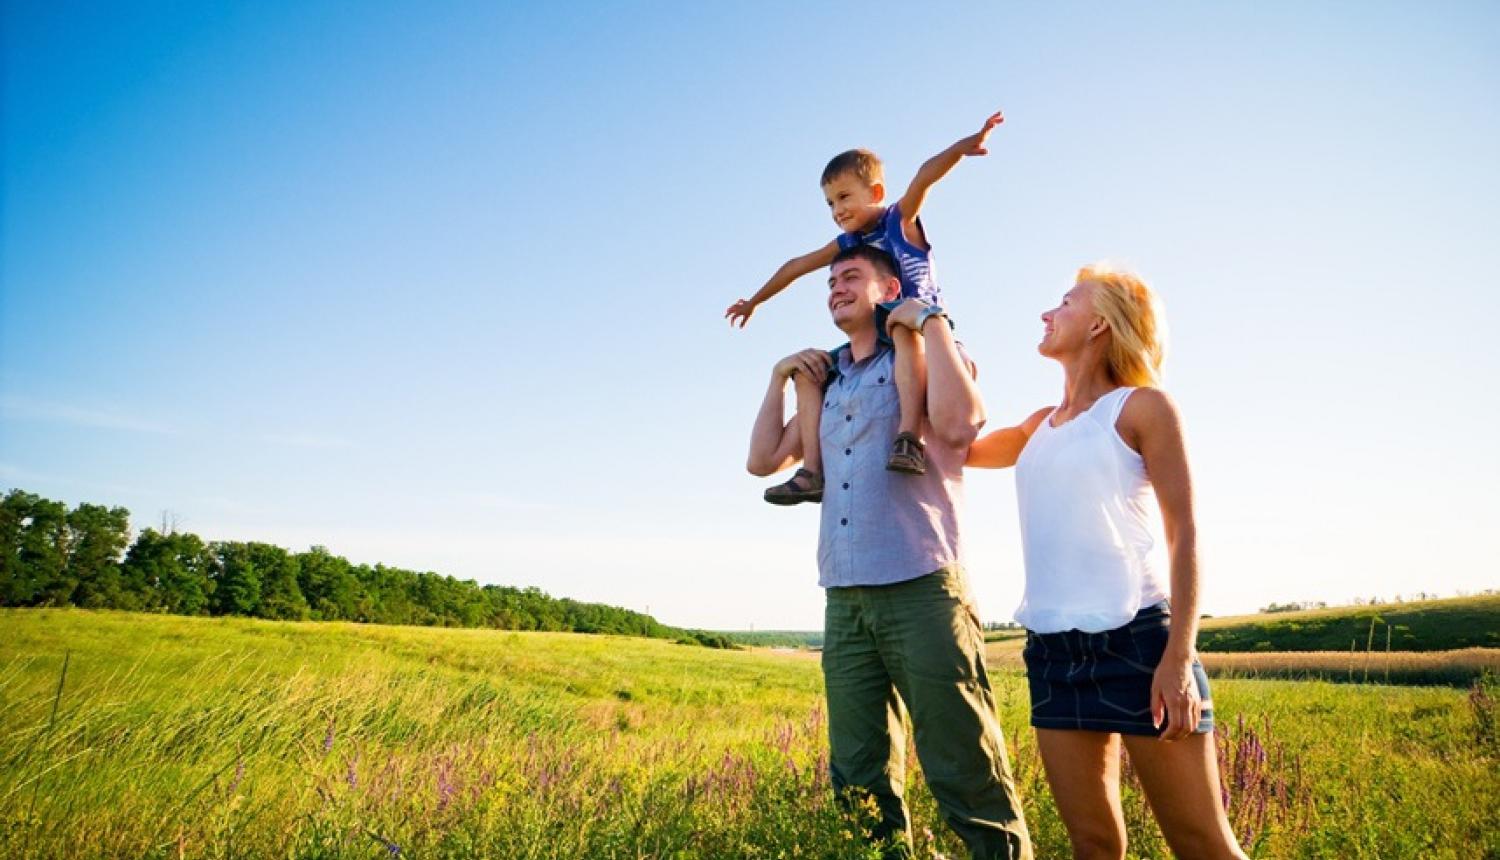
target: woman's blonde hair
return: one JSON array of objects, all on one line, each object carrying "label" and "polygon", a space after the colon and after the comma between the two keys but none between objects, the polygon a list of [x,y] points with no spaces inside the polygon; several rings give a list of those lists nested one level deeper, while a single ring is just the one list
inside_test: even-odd
[{"label": "woman's blonde hair", "polygon": [[1110,341],[1106,356],[1107,368],[1111,381],[1122,386],[1156,386],[1160,384],[1166,349],[1166,321],[1158,298],[1138,275],[1104,262],[1080,268],[1075,283],[1094,282],[1097,286],[1094,295],[1094,311],[1108,323]]}]

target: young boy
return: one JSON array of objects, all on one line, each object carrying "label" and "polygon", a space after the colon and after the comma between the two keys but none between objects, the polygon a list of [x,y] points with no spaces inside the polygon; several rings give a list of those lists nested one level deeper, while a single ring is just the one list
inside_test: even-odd
[{"label": "young boy", "polygon": [[[1004,116],[999,111],[987,118],[979,132],[961,139],[923,164],[899,201],[887,207],[882,164],[877,156],[864,148],[838,154],[826,167],[820,181],[831,214],[843,233],[821,248],[787,261],[751,298],[737,301],[725,311],[731,325],[744,326],[758,307],[800,277],[830,265],[840,249],[866,243],[891,254],[898,263],[902,299],[917,298],[937,307],[941,296],[933,277],[928,241],[918,216],[930,188],[966,156],[987,154],[986,140]],[[915,333],[899,326],[890,333],[896,353],[895,378],[902,416],[886,469],[911,474],[925,474],[925,455],[920,433],[925,407],[925,357]],[[819,432],[822,393],[799,375],[795,379],[804,464],[789,481],[764,491],[765,501],[781,505],[822,501],[823,485]],[[884,334],[884,313],[878,317]]]}]

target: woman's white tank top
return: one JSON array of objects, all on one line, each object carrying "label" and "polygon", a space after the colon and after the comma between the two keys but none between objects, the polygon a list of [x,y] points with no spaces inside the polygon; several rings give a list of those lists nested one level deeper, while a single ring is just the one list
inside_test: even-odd
[{"label": "woman's white tank top", "polygon": [[1134,388],[1119,388],[1100,397],[1089,409],[1059,427],[1052,427],[1054,409],[1031,436],[1016,463],[1016,483],[1025,562],[1025,592],[1015,619],[1028,629],[1041,634],[1074,629],[1099,633],[1128,623],[1140,609],[1168,597],[1167,566],[1160,533],[1160,512],[1142,458],[1121,439],[1114,425]]}]

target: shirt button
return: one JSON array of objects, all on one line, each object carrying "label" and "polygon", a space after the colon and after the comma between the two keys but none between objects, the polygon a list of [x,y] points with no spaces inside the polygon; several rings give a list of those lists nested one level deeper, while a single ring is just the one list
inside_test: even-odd
[{"label": "shirt button", "polygon": [[880,384],[884,384],[886,380],[884,376],[878,378],[878,383]]},{"label": "shirt button", "polygon": [[848,448],[846,448],[844,453],[847,455],[851,455],[852,453],[852,449]]},{"label": "shirt button", "polygon": [[842,518],[840,522],[842,526],[847,526],[848,522],[847,518]]},{"label": "shirt button", "polygon": [[846,422],[848,422],[852,421],[852,415],[846,415]]},{"label": "shirt button", "polygon": [[849,483],[845,481],[842,485],[842,488],[846,490],[849,489]]}]

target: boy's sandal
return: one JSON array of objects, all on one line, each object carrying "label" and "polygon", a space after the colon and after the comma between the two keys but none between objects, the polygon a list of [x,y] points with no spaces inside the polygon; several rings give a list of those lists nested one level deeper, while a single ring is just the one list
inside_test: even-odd
[{"label": "boy's sandal", "polygon": [[900,432],[893,442],[892,450],[886,466],[887,470],[914,475],[921,475],[926,473],[925,452],[924,445],[916,435],[908,432]]},{"label": "boy's sandal", "polygon": [[822,502],[824,483],[822,476],[800,467],[790,479],[782,484],[764,490],[764,498],[766,502],[777,505],[793,505],[804,502]]}]

